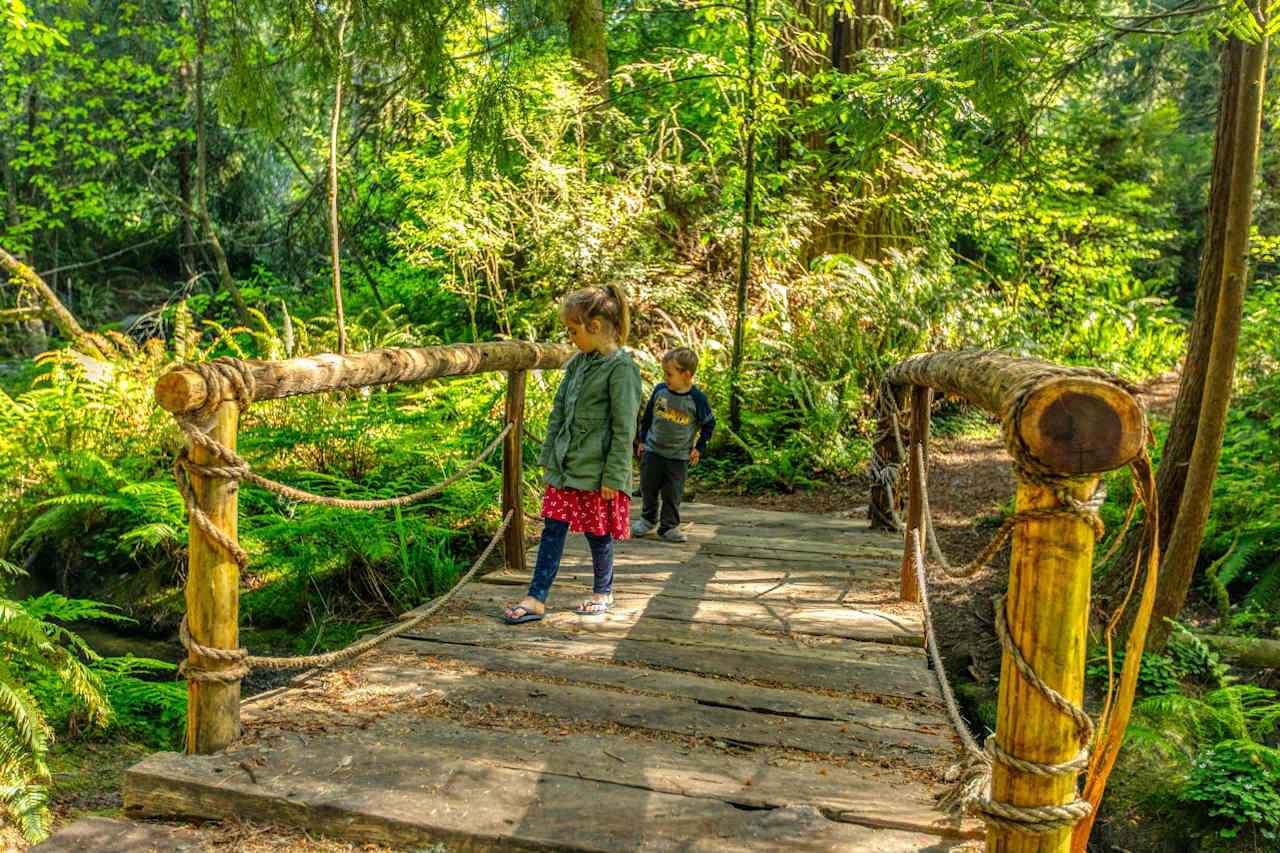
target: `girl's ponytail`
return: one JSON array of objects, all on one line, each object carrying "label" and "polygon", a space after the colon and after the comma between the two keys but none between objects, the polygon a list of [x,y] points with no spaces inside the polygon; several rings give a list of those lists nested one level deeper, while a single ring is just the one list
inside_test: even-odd
[{"label": "girl's ponytail", "polygon": [[604,289],[617,304],[618,310],[614,327],[619,345],[625,346],[629,337],[630,325],[630,313],[625,291],[621,284],[613,282],[606,285]]}]

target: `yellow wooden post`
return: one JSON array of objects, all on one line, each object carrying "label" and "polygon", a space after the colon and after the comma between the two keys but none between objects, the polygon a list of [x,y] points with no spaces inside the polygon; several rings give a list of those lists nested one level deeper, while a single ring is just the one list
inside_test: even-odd
[{"label": "yellow wooden post", "polygon": [[920,602],[921,592],[913,563],[911,538],[912,530],[924,530],[923,512],[924,500],[923,486],[924,474],[922,467],[927,459],[930,429],[932,389],[922,385],[912,387],[910,410],[910,435],[907,447],[909,469],[907,514],[905,535],[906,539],[900,573],[900,596],[903,601]]},{"label": "yellow wooden post", "polygon": [[[1083,698],[1085,652],[1094,536],[1092,527],[1082,518],[1069,516],[1025,520],[1014,528],[1006,612],[1012,639],[1035,673],[1067,700],[1079,707]],[[998,746],[1015,757],[1043,764],[1061,764],[1074,758],[1081,746],[1076,724],[1022,677],[1006,651],[1002,662],[996,736]],[[1028,807],[1066,804],[1076,799],[1076,775],[1045,777],[1014,769],[997,760],[993,763],[992,800],[1010,805]],[[1068,853],[1072,834],[1071,827],[1034,835],[990,823],[987,834],[987,853]],[[1058,507],[1061,503],[1053,487],[1020,480],[1016,498],[1016,511]],[[1098,480],[1091,478],[1068,487],[1073,498],[1083,501],[1092,495]]]},{"label": "yellow wooden post", "polygon": [[[219,649],[238,649],[238,596],[239,568],[235,558],[209,540],[193,521],[189,526],[189,564],[185,591],[188,629],[197,644]],[[209,754],[224,748],[240,734],[240,682],[188,681],[188,716],[186,749],[189,754]],[[238,505],[238,483],[232,481],[189,473],[191,485],[199,505],[217,527],[235,541],[237,537]],[[223,401],[215,412],[210,437],[232,450],[236,447],[239,410],[235,401]],[[220,671],[239,668],[240,662],[211,660],[198,655],[189,651],[188,665],[198,670]],[[196,446],[190,450],[192,462],[198,465],[219,465],[223,463],[203,448]]]},{"label": "yellow wooden post", "polygon": [[508,570],[521,573],[526,570],[524,543],[524,521],[522,499],[522,477],[523,423],[527,370],[512,370],[508,374],[505,416],[505,423],[511,428],[503,442],[503,468],[502,513],[505,518],[509,510],[513,510],[510,522],[504,535],[505,566]]}]

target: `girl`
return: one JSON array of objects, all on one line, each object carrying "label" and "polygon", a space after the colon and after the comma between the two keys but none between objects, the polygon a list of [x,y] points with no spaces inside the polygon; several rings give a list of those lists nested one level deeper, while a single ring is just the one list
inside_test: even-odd
[{"label": "girl", "polygon": [[547,595],[557,573],[568,531],[585,533],[591,550],[594,573],[593,594],[575,611],[582,615],[601,614],[613,608],[613,540],[629,537],[629,493],[631,485],[631,453],[642,392],[639,370],[624,348],[629,328],[629,312],[621,286],[612,284],[603,289],[580,290],[567,296],[560,312],[571,341],[580,351],[567,364],[553,404],[539,458],[545,486],[541,511],[544,527],[527,597],[504,611],[503,620],[511,625],[543,619]]}]

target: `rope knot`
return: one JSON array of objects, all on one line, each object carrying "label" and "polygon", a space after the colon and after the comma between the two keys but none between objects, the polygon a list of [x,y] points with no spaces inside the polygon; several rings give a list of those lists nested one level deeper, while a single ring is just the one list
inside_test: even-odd
[{"label": "rope knot", "polygon": [[229,390],[242,411],[247,410],[255,398],[256,382],[251,366],[243,360],[230,357],[219,357],[205,362],[193,362],[183,365],[188,369],[200,375],[206,386],[205,400],[198,407],[185,415],[183,419],[204,424],[211,421],[216,410],[226,397]]}]

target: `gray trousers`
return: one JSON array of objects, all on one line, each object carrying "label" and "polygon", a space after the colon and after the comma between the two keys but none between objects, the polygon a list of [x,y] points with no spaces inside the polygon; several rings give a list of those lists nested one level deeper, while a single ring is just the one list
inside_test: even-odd
[{"label": "gray trousers", "polygon": [[[641,458],[640,471],[640,481],[643,504],[642,517],[649,524],[658,524],[658,533],[663,533],[681,523],[679,510],[682,499],[689,466],[688,459],[679,460],[666,458],[651,452],[645,452]],[[659,519],[659,498],[661,498],[661,511]]]}]

